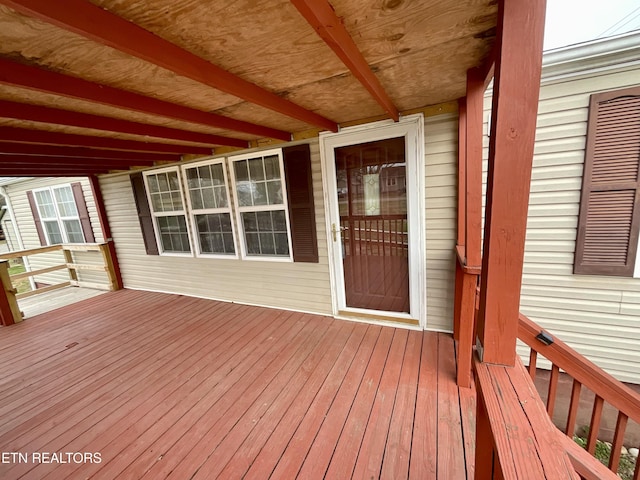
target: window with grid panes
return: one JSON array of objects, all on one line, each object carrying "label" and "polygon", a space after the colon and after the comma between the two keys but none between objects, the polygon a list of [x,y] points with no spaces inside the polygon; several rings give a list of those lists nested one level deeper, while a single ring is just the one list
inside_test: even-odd
[{"label": "window with grid panes", "polygon": [[236,252],[231,214],[230,202],[228,194],[226,173],[223,159],[203,163],[193,164],[183,168],[187,186],[190,215],[195,234],[198,253],[202,255],[213,255],[236,256]]},{"label": "window with grid panes", "polygon": [[281,149],[230,158],[230,162],[236,205],[238,224],[241,231],[241,243],[243,255],[247,258],[258,257],[268,257],[278,259],[291,259],[291,250],[285,187],[283,175],[282,156]]},{"label": "window with grid panes", "polygon": [[149,172],[144,175],[151,211],[156,229],[156,237],[159,248],[162,253],[174,254],[191,253],[186,216],[178,167],[165,170]]},{"label": "window with grid panes", "polygon": [[41,222],[49,245],[64,243],[82,243],[85,241],[79,216],[72,189],[70,185],[55,187],[50,187],[33,191]]}]

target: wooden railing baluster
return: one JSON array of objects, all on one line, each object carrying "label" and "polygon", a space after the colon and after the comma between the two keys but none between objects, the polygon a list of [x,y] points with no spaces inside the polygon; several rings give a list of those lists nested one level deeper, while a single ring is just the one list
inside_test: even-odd
[{"label": "wooden railing baluster", "polygon": [[587,445],[586,449],[590,454],[594,455],[600,427],[601,420],[604,401],[603,398],[596,394],[595,398],[594,403],[590,425],[587,440]]},{"label": "wooden railing baluster", "polygon": [[549,383],[547,402],[547,412],[552,419],[557,395],[557,391],[559,376],[559,367],[553,363]]},{"label": "wooden railing baluster", "polygon": [[616,424],[616,427],[612,444],[611,453],[609,463],[609,469],[617,473],[621,454],[628,418],[623,412],[619,412]]},{"label": "wooden railing baluster", "polygon": [[565,434],[570,437],[573,438],[579,405],[580,396],[582,384],[574,379],[572,389],[569,409],[565,431]]},{"label": "wooden railing baluster", "polygon": [[537,355],[537,351],[533,349],[530,349],[529,361],[528,370],[532,381],[535,380],[536,375]]}]

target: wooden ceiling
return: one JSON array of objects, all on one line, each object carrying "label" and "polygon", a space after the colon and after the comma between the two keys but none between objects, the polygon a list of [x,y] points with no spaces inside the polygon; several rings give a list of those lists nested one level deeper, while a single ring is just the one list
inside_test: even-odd
[{"label": "wooden ceiling", "polygon": [[241,0],[230,2],[207,0],[0,0],[0,176],[93,174],[179,160],[183,155],[204,156],[219,148],[245,148],[267,139],[287,142],[296,132],[337,130],[340,125],[377,118],[397,118],[400,113],[460,98],[464,95],[467,69],[484,64],[494,42],[497,13],[496,0]]}]

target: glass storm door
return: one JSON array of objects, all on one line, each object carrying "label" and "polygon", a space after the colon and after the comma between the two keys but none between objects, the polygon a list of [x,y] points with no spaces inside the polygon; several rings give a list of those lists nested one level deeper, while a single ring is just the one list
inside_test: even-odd
[{"label": "glass storm door", "polygon": [[404,137],[400,137],[335,148],[336,185],[338,198],[339,225],[332,224],[334,239],[340,229],[346,307],[405,313],[410,311],[409,283],[406,161]]}]

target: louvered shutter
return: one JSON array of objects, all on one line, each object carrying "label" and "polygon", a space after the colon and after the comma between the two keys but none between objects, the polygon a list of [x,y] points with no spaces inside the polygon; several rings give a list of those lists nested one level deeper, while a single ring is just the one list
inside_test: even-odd
[{"label": "louvered shutter", "polygon": [[591,95],[586,150],[574,272],[580,274],[632,276],[634,271],[640,225],[640,87]]},{"label": "louvered shutter", "polygon": [[156,242],[153,224],[153,220],[148,202],[142,173],[138,172],[130,175],[130,178],[139,220],[146,252],[149,255],[159,255],[158,247]]},{"label": "louvered shutter", "polygon": [[87,208],[81,182],[77,182],[70,185],[72,189],[84,237],[86,243],[94,243],[95,241],[89,213]]},{"label": "louvered shutter", "polygon": [[318,254],[315,219],[310,152],[308,144],[294,146],[283,148],[283,159],[288,200],[288,205],[294,262],[305,262],[318,263]]},{"label": "louvered shutter", "polygon": [[39,241],[41,246],[45,246],[48,244],[46,236],[42,225],[37,207],[34,196],[32,191],[27,191],[26,194],[28,201],[32,214],[34,221]]}]

